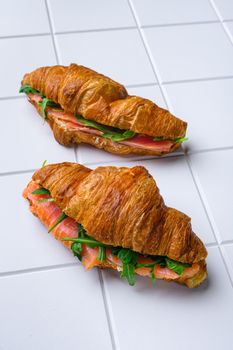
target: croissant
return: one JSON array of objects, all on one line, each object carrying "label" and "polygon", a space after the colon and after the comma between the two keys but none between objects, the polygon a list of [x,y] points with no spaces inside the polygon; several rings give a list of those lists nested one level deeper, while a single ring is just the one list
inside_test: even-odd
[{"label": "croissant", "polygon": [[205,259],[207,252],[202,242],[193,232],[190,223],[191,219],[186,215],[165,205],[155,181],[145,168],[141,166],[136,166],[132,168],[111,166],[99,167],[93,170],[78,164],[65,162],[65,163],[47,165],[35,172],[23,194],[30,202],[31,211],[48,227],[55,237],[60,240],[78,256],[87,269],[95,266],[112,268],[121,271],[123,276],[127,278],[130,284],[134,284],[134,273],[159,279],[172,280],[192,288],[197,286],[206,278],[207,274]]},{"label": "croissant", "polygon": [[124,86],[88,68],[72,63],[69,67],[59,65],[48,67],[42,67],[24,76],[20,92],[26,92],[29,100],[49,123],[53,131],[55,139],[61,144],[68,146],[74,144],[83,142],[115,154],[137,154],[160,155],[171,152],[177,149],[185,139],[187,123],[175,117],[168,111],[159,107],[150,100],[136,96],[129,96]]}]

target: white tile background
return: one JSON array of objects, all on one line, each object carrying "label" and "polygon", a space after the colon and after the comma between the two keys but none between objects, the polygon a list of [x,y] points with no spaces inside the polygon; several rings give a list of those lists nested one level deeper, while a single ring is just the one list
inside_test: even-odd
[{"label": "white tile background", "polygon": [[[0,75],[2,83],[0,89],[1,130],[0,147],[0,216],[1,220],[0,275],[0,350],[30,349],[50,349],[65,350],[71,348],[126,350],[149,348],[178,349],[232,349],[233,283],[233,185],[233,97],[233,0],[227,0],[46,0],[9,0],[1,4],[0,23]],[[157,281],[153,286],[146,278],[139,278],[135,288],[130,288],[115,272],[94,270],[86,273],[71,254],[50,236],[39,222],[28,210],[28,205],[20,195],[34,170],[46,159],[50,162],[75,161],[94,167],[103,164],[111,164],[133,166],[139,164],[146,166],[154,177],[168,205],[186,212],[192,219],[193,228],[207,245],[209,253],[208,260],[209,279],[199,288],[192,291],[178,285]],[[56,144],[48,125],[44,125],[24,97],[17,94],[24,73],[42,65],[65,64],[76,62],[93,68],[127,85],[129,92],[149,98],[187,121],[190,141],[177,153],[160,159],[149,157],[124,157],[114,156],[84,145],[69,149]]]}]

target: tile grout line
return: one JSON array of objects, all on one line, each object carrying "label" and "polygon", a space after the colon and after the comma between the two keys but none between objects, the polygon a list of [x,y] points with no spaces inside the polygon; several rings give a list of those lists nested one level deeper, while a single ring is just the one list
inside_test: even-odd
[{"label": "tile grout line", "polygon": [[[221,22],[226,23],[233,22],[233,19],[228,19],[224,20],[210,20],[202,21],[186,22],[170,23],[162,24],[158,24],[140,25],[140,28],[144,29],[149,28],[155,28],[181,26],[195,25],[208,24],[212,24]],[[126,30],[137,29],[137,26],[124,26],[122,27],[116,27],[108,28],[110,27],[102,28],[87,29],[60,31],[53,31],[54,36],[55,35],[61,35],[76,34],[83,33],[102,32],[109,31]],[[49,32],[39,32],[37,33],[21,34],[0,36],[0,40],[8,39],[25,38],[30,37],[45,36],[49,36],[52,34]],[[47,0],[45,0],[46,6],[47,9]]]},{"label": "tile grout line", "polygon": [[80,266],[75,262],[73,263],[67,263],[55,265],[47,266],[42,266],[29,268],[18,270],[2,272],[0,272],[0,278],[4,277],[21,275],[23,274],[39,272],[47,271],[58,270],[62,268],[67,268],[71,267]]},{"label": "tile grout line", "polygon": [[185,26],[194,25],[211,24],[219,23],[219,19],[215,20],[208,20],[189,22],[176,22],[172,23],[156,24],[140,25],[140,28],[146,29],[147,28],[157,28],[170,27]]},{"label": "tile grout line", "polygon": [[191,162],[188,155],[187,154],[186,161],[188,166],[191,174],[192,178],[200,199],[206,215],[213,234],[217,244],[225,269],[230,281],[232,287],[233,289],[233,280],[231,274],[229,270],[228,265],[224,256],[222,249],[222,244],[220,239],[221,237],[220,235],[216,233],[212,220],[209,213],[209,208],[205,205],[205,201],[201,193],[201,191],[197,182],[197,180],[192,167]]},{"label": "tile grout line", "polygon": [[225,22],[222,17],[220,12],[217,7],[214,1],[215,0],[209,0],[209,2],[213,9],[221,24],[225,33],[227,36],[227,37],[230,41],[233,46],[233,38],[230,31],[229,30]]},{"label": "tile grout line", "polygon": [[166,97],[166,93],[162,86],[160,76],[159,78],[158,70],[154,62],[153,61],[153,57],[150,53],[150,51],[145,39],[144,36],[143,30],[141,29],[139,19],[137,18],[137,14],[132,3],[132,0],[127,0],[132,14],[137,25],[137,29],[146,53],[148,58],[155,77],[158,83],[159,88],[166,105],[168,107],[167,99]]},{"label": "tile grout line", "polygon": [[116,337],[115,333],[113,329],[113,322],[112,317],[110,314],[110,309],[109,302],[107,297],[107,293],[102,272],[102,270],[97,268],[99,279],[101,290],[103,301],[104,307],[108,325],[109,331],[112,347],[113,350],[117,350],[116,341]]},{"label": "tile grout line", "polygon": [[[60,64],[61,62],[60,56],[59,54],[59,50],[58,50],[56,38],[54,33],[55,33],[53,26],[52,18],[51,13],[52,12],[50,8],[49,0],[44,0],[45,2],[46,9],[49,23],[51,38],[52,38],[53,46],[56,58],[57,64]],[[74,158],[77,163],[77,160],[76,147],[73,148]]]},{"label": "tile grout line", "polygon": [[56,61],[58,65],[59,63],[59,58],[58,51],[56,45],[54,33],[53,29],[52,20],[50,13],[49,4],[48,5],[48,0],[44,0],[47,14],[49,23],[50,31],[50,35],[52,39],[54,51],[56,57]]},{"label": "tile grout line", "polygon": [[[138,30],[140,34],[142,40],[147,54],[153,69],[153,71],[158,81],[161,92],[166,104],[168,108],[168,109],[173,110],[172,104],[169,100],[167,93],[163,89],[159,73],[153,58],[153,55],[151,55],[149,47],[147,45],[146,40],[142,31],[139,25],[139,21],[137,18],[136,12],[133,7],[132,0],[128,0],[129,5],[131,9],[133,15],[137,24]],[[202,204],[214,236],[219,248],[224,265],[232,286],[233,288],[233,280],[231,279],[231,275],[228,269],[228,267],[223,254],[222,253],[218,238],[212,224],[212,220],[210,220],[209,214],[207,209],[205,205],[195,178],[190,164],[188,156],[185,156],[185,159],[192,177],[195,186]]]}]

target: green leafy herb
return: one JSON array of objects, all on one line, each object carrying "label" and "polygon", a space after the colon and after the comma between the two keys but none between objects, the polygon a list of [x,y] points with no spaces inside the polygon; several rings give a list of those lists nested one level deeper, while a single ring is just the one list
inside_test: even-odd
[{"label": "green leafy herb", "polygon": [[41,101],[38,102],[38,105],[42,107],[42,112],[41,110],[42,116],[42,117],[45,121],[46,117],[46,108],[47,106],[54,107],[58,107],[60,106],[53,101],[52,100],[45,97],[43,97]]},{"label": "green leafy herb", "polygon": [[55,223],[49,230],[48,233],[49,233],[59,224],[68,216],[64,213],[61,214],[61,215]]},{"label": "green leafy herb", "polygon": [[80,238],[84,238],[86,236],[86,232],[82,225],[79,223],[77,224],[78,232],[78,237]]},{"label": "green leafy herb", "polygon": [[50,196],[50,192],[46,189],[41,187],[42,188],[39,188],[33,191],[32,194],[49,194]]},{"label": "green leafy herb", "polygon": [[45,198],[47,199],[43,199],[38,201],[39,203],[48,202],[54,202],[54,199],[52,198]]},{"label": "green leafy herb", "polygon": [[165,139],[162,137],[154,137],[153,140],[156,141],[170,141],[176,143],[180,143],[186,141],[188,141],[188,138],[186,137],[181,137],[173,139]]},{"label": "green leafy herb", "polygon": [[26,84],[26,85],[21,86],[19,90],[19,93],[25,93],[27,94],[31,93],[37,95],[41,95],[41,93],[37,90],[33,89],[30,85]]},{"label": "green leafy herb", "polygon": [[129,139],[135,136],[135,132],[134,132],[130,130],[127,130],[122,133],[110,132],[112,131],[103,134],[102,137],[105,138],[109,138],[111,140],[115,142],[117,142]]},{"label": "green leafy herb", "polygon": [[122,262],[128,264],[126,263],[131,263],[135,265],[137,263],[138,253],[133,251],[129,249],[121,248],[117,255],[117,256]]},{"label": "green leafy herb", "polygon": [[122,271],[121,276],[122,278],[126,278],[129,284],[129,285],[133,286],[135,283],[135,267],[137,263],[138,253],[133,251],[129,249],[121,248],[118,252],[117,256],[122,262]]},{"label": "green leafy herb", "polygon": [[42,168],[46,165],[47,161],[48,160],[44,160],[44,162],[42,164],[41,168]]},{"label": "green leafy herb", "polygon": [[157,137],[154,137],[153,140],[156,141],[162,141],[163,139],[163,137],[161,136]]},{"label": "green leafy herb", "polygon": [[176,143],[178,143],[181,142],[179,143],[186,141],[188,141],[188,138],[186,137],[182,137],[181,138],[177,138],[173,141]]},{"label": "green leafy herb", "polygon": [[154,266],[151,266],[150,273],[150,275],[153,283],[154,282],[156,281],[156,277],[154,273]]},{"label": "green leafy herb", "polygon": [[182,274],[185,269],[185,268],[191,266],[188,264],[182,263],[172,260],[168,258],[165,258],[167,267],[171,270],[175,272],[179,275],[183,275]]},{"label": "green leafy herb", "polygon": [[135,266],[132,264],[123,262],[123,268],[120,276],[123,278],[126,278],[130,286],[133,286],[135,283]]},{"label": "green leafy herb", "polygon": [[132,131],[128,130],[124,131],[119,129],[108,127],[107,127],[92,120],[89,120],[84,118],[80,115],[79,114],[75,114],[76,117],[78,121],[82,123],[85,126],[91,127],[100,131],[103,132],[102,137],[104,138],[108,138],[115,142],[116,142],[128,139],[133,137],[136,134]]},{"label": "green leafy herb", "polygon": [[92,248],[98,247],[102,246],[100,247],[108,247],[105,244],[95,240],[87,236],[85,238],[81,238],[79,237],[75,238],[69,237],[64,237],[60,240],[65,241],[69,241],[81,243],[85,243],[86,244]]},{"label": "green leafy herb", "polygon": [[81,254],[82,250],[82,244],[77,242],[74,242],[71,247],[72,250],[75,257],[76,256],[81,262],[82,258]]},{"label": "green leafy herb", "polygon": [[106,260],[106,247],[100,246],[99,245],[98,252],[97,260],[102,261]]}]

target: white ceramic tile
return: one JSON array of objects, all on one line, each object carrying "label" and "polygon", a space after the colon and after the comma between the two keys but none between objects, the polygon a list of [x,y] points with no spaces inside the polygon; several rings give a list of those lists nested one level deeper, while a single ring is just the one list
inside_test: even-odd
[{"label": "white ceramic tile", "polygon": [[53,349],[62,350],[76,348],[80,349],[84,348],[88,350],[101,349],[111,349],[111,344],[98,277],[97,271],[90,271],[86,272],[80,267],[74,267],[50,271],[22,274],[15,276],[0,278],[1,299],[0,300],[0,320],[1,326],[0,349],[5,350],[23,349],[26,350],[49,350]]},{"label": "white ceramic tile", "polygon": [[1,80],[5,82],[0,87],[0,97],[17,96],[24,74],[33,70],[41,66],[52,65],[56,64],[55,56],[51,38],[46,36],[38,36],[36,37],[15,38],[7,39],[0,39],[0,45],[1,59],[0,72]]},{"label": "white ceramic tile", "polygon": [[233,43],[233,22],[226,22],[225,24],[229,31],[232,41]]},{"label": "white ceramic tile", "polygon": [[[202,204],[192,178],[189,168],[185,159],[183,156],[177,157],[172,156],[167,158],[122,162],[115,161],[114,166],[125,166],[132,167],[138,165],[143,165],[154,178],[167,206],[175,208],[185,213],[192,218],[192,223],[193,231],[206,243],[216,242]],[[114,164],[102,163],[101,165],[112,165]],[[99,165],[91,165],[91,169]]]},{"label": "white ceramic tile", "polygon": [[115,30],[111,31],[97,32],[57,35],[60,51],[61,60],[63,64],[69,64],[72,62],[78,63],[96,70],[100,73],[104,74],[121,83],[127,85],[131,85],[156,82],[155,77],[141,39],[136,29],[130,29],[128,30]]},{"label": "white ceramic tile", "polygon": [[[77,148],[78,160],[80,163],[87,164],[101,162],[110,162],[119,161],[138,158],[140,156],[134,155],[136,156],[121,156],[113,155],[102,150],[95,149],[94,147],[83,144],[79,144]],[[153,101],[161,107],[166,108],[165,102],[160,91],[159,87],[155,85],[155,86],[128,88],[128,93],[132,95],[143,96],[141,97],[147,98]]]},{"label": "white ceramic tile", "polygon": [[44,123],[34,107],[28,102],[26,98],[19,99],[5,100],[0,101],[1,113],[4,118],[4,122],[2,125],[2,131],[0,142],[1,149],[6,151],[1,152],[0,157],[0,173],[7,172],[31,169],[35,169],[41,166],[42,162],[46,160],[50,163],[62,161],[75,161],[74,149],[59,145],[55,140],[52,132],[48,124]]},{"label": "white ceramic tile", "polygon": [[0,192],[1,190],[0,205],[1,209],[0,214],[0,218],[2,226],[0,234],[1,241],[5,243],[0,245],[0,272],[14,271],[38,267],[48,266],[73,262],[78,261],[62,244],[54,239],[53,235],[49,235],[46,228],[40,222],[29,210],[29,202],[22,197],[23,190],[31,179],[31,173],[0,177]]},{"label": "white ceramic tile", "polygon": [[101,0],[97,1],[87,0],[84,1],[80,0],[50,0],[52,15],[56,32],[88,30],[108,28],[127,27],[135,26],[135,22],[129,6],[127,0]]},{"label": "white ceramic tile", "polygon": [[232,116],[233,104],[232,94],[233,88],[233,79],[224,79],[222,80],[217,80],[187,83],[169,84],[165,86],[171,103],[174,114],[187,121],[188,123],[188,129],[187,134],[189,137],[189,142],[184,143],[184,147],[190,151],[233,146],[233,136],[232,138],[233,122]]},{"label": "white ceramic tile", "polygon": [[197,154],[190,156],[193,168],[200,184],[201,190],[209,208],[210,214],[212,218],[214,226],[220,235],[222,240],[233,240],[233,220],[232,215],[233,199],[233,189],[232,185],[233,171],[233,150],[226,150],[224,151],[220,151]]},{"label": "white ceramic tile", "polygon": [[167,108],[163,97],[160,89],[158,85],[152,85],[154,86],[150,86],[134,87],[128,88],[128,93],[131,95],[142,96],[140,97],[146,98],[152,101],[162,108]]},{"label": "white ceramic tile", "polygon": [[27,0],[16,1],[14,0],[9,0],[1,3],[0,22],[0,36],[10,36],[41,33],[49,33],[50,31],[47,13],[45,3],[43,0],[33,0],[35,1]]},{"label": "white ceramic tile", "polygon": [[227,267],[231,276],[233,282],[233,243],[229,245],[222,246],[222,250],[224,255],[224,257],[226,261]]},{"label": "white ceramic tile", "polygon": [[233,4],[232,0],[213,0],[213,4],[214,2],[220,14],[222,19],[224,20],[233,19]]},{"label": "white ceramic tile", "polygon": [[141,25],[161,25],[165,24],[188,23],[203,21],[217,20],[217,17],[215,13],[208,0],[145,0],[132,0],[139,18]]},{"label": "white ceramic tile", "polygon": [[137,284],[133,287],[128,286],[126,282],[120,279],[117,272],[104,271],[104,277],[107,288],[107,293],[111,306],[113,322],[116,330],[120,350],[126,350],[131,349],[140,350],[146,348],[149,343],[152,350],[161,346],[164,350],[207,349],[218,350],[222,348],[230,350],[232,343],[232,320],[233,298],[232,288],[227,274],[224,267],[218,248],[210,248],[207,261],[209,274],[208,280],[203,285],[196,289],[191,290],[184,286],[161,281],[156,281],[153,285],[149,279],[141,277],[137,279]]},{"label": "white ceramic tile", "polygon": [[221,77],[233,75],[233,47],[230,41],[220,23],[213,23],[209,24],[187,25],[163,27],[157,28],[147,28],[143,30],[149,44],[154,61],[158,68],[162,81],[177,81],[191,79],[195,79],[217,77]]}]

